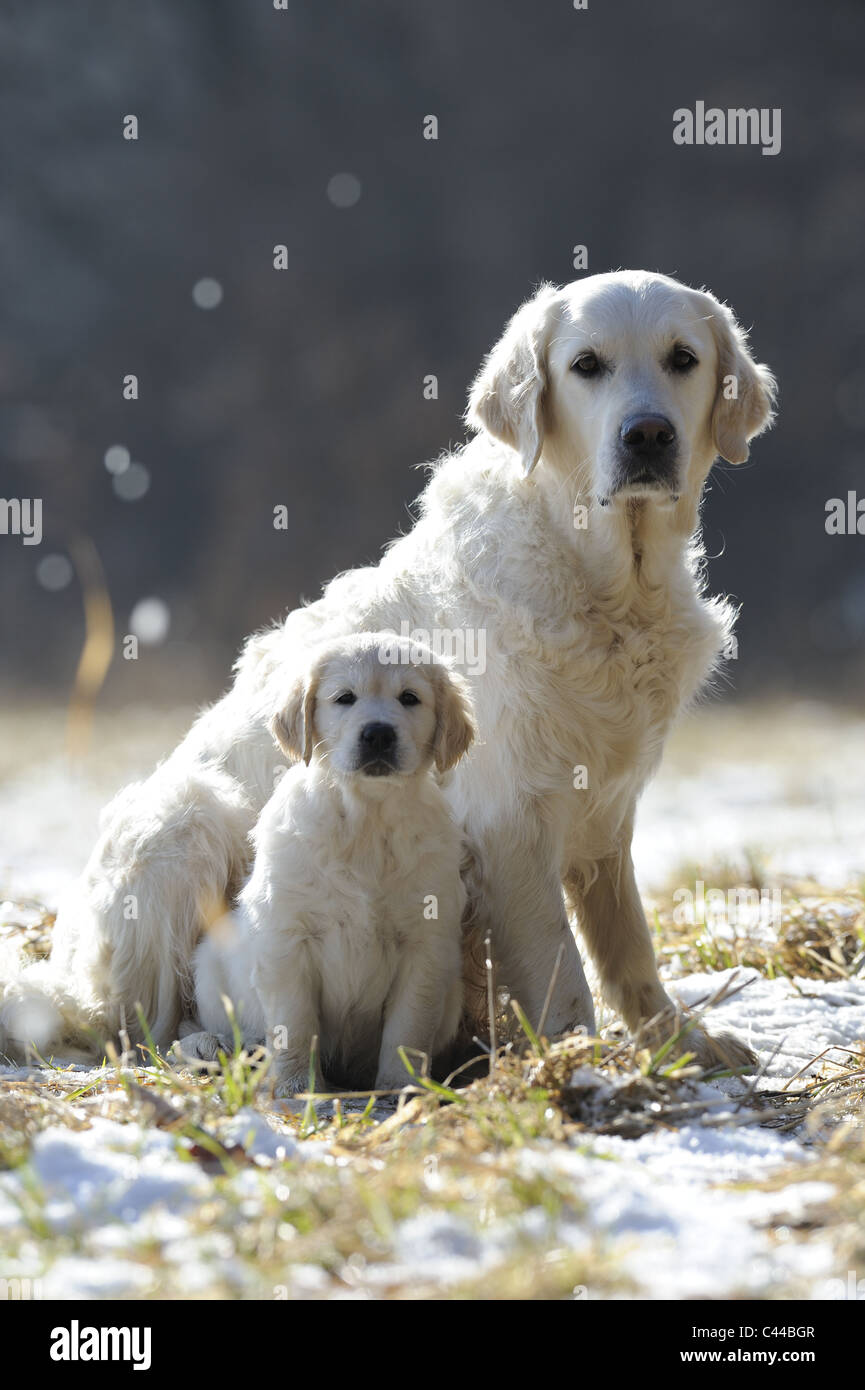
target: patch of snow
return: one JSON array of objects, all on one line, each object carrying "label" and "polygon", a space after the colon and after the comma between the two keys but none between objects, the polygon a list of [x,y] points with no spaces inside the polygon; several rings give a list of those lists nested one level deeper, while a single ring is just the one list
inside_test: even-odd
[{"label": "patch of snow", "polygon": [[[30,1169],[44,1198],[43,1217],[56,1232],[72,1232],[117,1219],[130,1227],[157,1202],[173,1211],[206,1195],[209,1185],[200,1168],[177,1157],[173,1137],[162,1131],[94,1117],[89,1128],[77,1131],[52,1125],[33,1139]],[[0,1197],[7,1195],[20,1179],[16,1173],[0,1175]],[[0,1227],[8,1222],[8,1207],[0,1206]]]},{"label": "patch of snow", "polygon": [[714,995],[727,980],[749,983],[736,995],[713,1008],[704,1021],[709,1030],[730,1029],[742,1037],[764,1061],[780,1047],[766,1074],[773,1079],[789,1078],[812,1061],[815,1056],[831,1045],[848,1047],[865,1039],[865,980],[822,981],[809,979],[763,978],[756,971],[743,969],[692,975],[669,983],[670,992],[684,1005],[692,1008]]},{"label": "patch of snow", "polygon": [[790,1277],[832,1274],[835,1260],[828,1240],[811,1243],[800,1256],[801,1247],[775,1244],[765,1229],[775,1213],[801,1212],[832,1194],[829,1184],[813,1183],[770,1192],[725,1190],[724,1183],[767,1177],[792,1157],[795,1146],[783,1143],[774,1131],[747,1129],[728,1134],[695,1126],[676,1131],[656,1132],[633,1141],[600,1137],[588,1141],[589,1154],[545,1147],[524,1150],[519,1161],[525,1172],[568,1179],[584,1205],[588,1225],[601,1242],[601,1248],[636,1285],[634,1292],[642,1298],[672,1299],[762,1294]]},{"label": "patch of snow", "polygon": [[268,1160],[283,1161],[288,1158],[308,1157],[316,1146],[300,1144],[288,1129],[278,1128],[279,1122],[276,1116],[266,1116],[250,1107],[245,1107],[234,1116],[220,1135],[221,1142],[227,1146],[238,1144],[252,1157]]},{"label": "patch of snow", "polygon": [[804,707],[786,706],[776,714],[759,711],[702,710],[674,732],[660,770],[640,802],[634,842],[634,858],[638,882],[643,892],[665,887],[682,866],[743,861],[743,849],[762,851],[768,858],[770,873],[801,878],[811,875],[823,885],[842,887],[865,874],[865,720],[841,719],[832,709],[810,704]]}]

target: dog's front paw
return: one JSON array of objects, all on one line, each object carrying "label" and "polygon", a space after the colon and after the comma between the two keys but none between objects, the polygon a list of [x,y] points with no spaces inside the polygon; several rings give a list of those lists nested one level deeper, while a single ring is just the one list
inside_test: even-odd
[{"label": "dog's front paw", "polygon": [[[633,1034],[638,1047],[657,1053],[662,1050],[669,1061],[690,1054],[694,1062],[706,1071],[726,1070],[752,1072],[758,1069],[758,1057],[740,1038],[727,1031],[709,1032],[697,1023],[696,1017],[671,1006],[648,1021],[640,1024]],[[669,1043],[674,1036],[677,1040],[671,1048]]]},{"label": "dog's front paw", "polygon": [[686,1033],[682,1040],[682,1050],[694,1053],[697,1063],[706,1070],[716,1070],[720,1068],[736,1071],[753,1072],[757,1070],[759,1063],[757,1055],[740,1039],[728,1031],[711,1033],[695,1026]]}]

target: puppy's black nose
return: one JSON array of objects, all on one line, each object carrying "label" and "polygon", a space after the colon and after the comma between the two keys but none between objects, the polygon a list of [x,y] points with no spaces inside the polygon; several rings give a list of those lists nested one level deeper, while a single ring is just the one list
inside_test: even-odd
[{"label": "puppy's black nose", "polygon": [[381,755],[391,752],[396,742],[396,732],[392,725],[380,722],[371,722],[363,727],[360,733],[360,743],[365,753],[372,755]]},{"label": "puppy's black nose", "polygon": [[671,422],[665,416],[654,414],[636,414],[625,419],[621,426],[620,437],[622,443],[629,452],[646,458],[659,456],[675,442],[676,432]]}]

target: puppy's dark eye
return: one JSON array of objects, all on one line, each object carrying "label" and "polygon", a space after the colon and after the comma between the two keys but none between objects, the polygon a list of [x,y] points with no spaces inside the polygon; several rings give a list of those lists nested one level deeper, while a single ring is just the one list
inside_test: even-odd
[{"label": "puppy's dark eye", "polygon": [[413,692],[409,690],[404,690],[399,696],[399,702],[404,706],[414,706],[420,703],[419,697]]},{"label": "puppy's dark eye", "polygon": [[334,703],[341,705],[352,705],[356,702],[356,697],[354,693],[350,691],[346,691],[336,697]]},{"label": "puppy's dark eye", "polygon": [[591,352],[586,352],[579,355],[574,361],[571,366],[572,370],[584,376],[593,376],[598,374],[600,370],[600,363],[596,355]]},{"label": "puppy's dark eye", "polygon": [[679,346],[673,349],[670,359],[670,365],[673,370],[679,372],[686,372],[692,369],[697,363],[697,357],[691,350],[685,347]]}]

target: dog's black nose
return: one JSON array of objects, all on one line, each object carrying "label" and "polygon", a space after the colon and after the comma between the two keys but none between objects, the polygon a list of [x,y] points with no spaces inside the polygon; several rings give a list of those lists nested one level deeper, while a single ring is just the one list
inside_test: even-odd
[{"label": "dog's black nose", "polygon": [[621,426],[620,437],[622,443],[629,452],[646,458],[659,456],[675,442],[676,436],[675,428],[666,417],[656,414],[635,414],[625,419]]},{"label": "dog's black nose", "polygon": [[360,742],[365,753],[372,755],[380,755],[388,753],[392,750],[396,742],[396,732],[392,725],[380,722],[371,722],[363,727],[360,733]]}]

